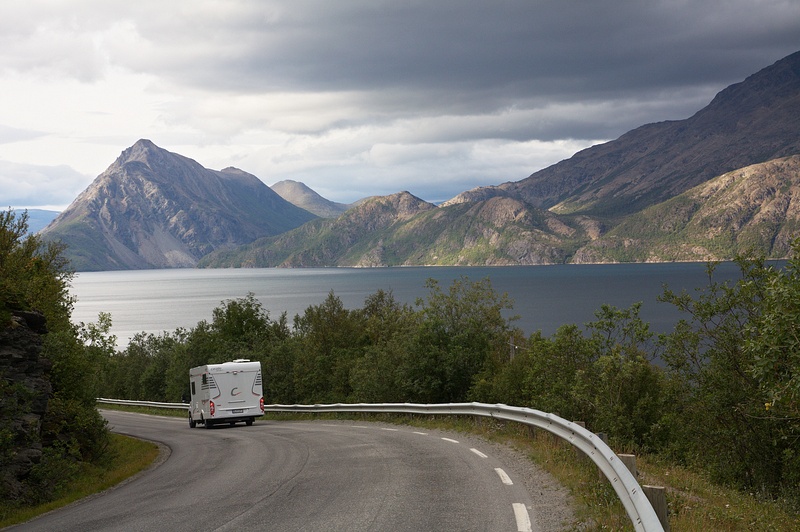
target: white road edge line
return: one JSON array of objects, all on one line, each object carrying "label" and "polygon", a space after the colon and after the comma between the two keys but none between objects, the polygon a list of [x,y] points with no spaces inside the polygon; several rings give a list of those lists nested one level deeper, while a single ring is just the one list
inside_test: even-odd
[{"label": "white road edge line", "polygon": [[513,503],[513,508],[517,525],[517,532],[532,532],[532,526],[527,509],[525,505],[521,503]]},{"label": "white road edge line", "polygon": [[399,429],[393,428],[381,428],[381,430],[388,431],[399,431]]},{"label": "white road edge line", "polygon": [[453,439],[442,437],[441,439],[449,442],[458,444],[460,442],[458,441]]},{"label": "white road edge line", "polygon": [[422,435],[427,435],[427,433],[423,432],[414,431],[413,434]]},{"label": "white road edge line", "polygon": [[497,473],[501,480],[503,484],[508,485],[513,485],[513,483],[511,479],[503,469],[499,468],[495,468],[496,473]]},{"label": "white road edge line", "polygon": [[471,451],[478,456],[485,459],[486,458],[488,458],[488,456],[480,451],[474,448],[471,448],[470,451]]}]

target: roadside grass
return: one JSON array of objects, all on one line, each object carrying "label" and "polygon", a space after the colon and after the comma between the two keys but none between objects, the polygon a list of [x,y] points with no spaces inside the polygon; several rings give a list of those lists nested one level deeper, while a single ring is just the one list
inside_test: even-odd
[{"label": "roadside grass", "polygon": [[713,482],[705,475],[681,466],[677,466],[655,456],[639,458],[636,464],[640,471],[639,484],[659,485],[665,486],[670,513],[670,522],[672,530],[696,532],[711,530],[720,531],[800,531],[800,508],[791,499],[769,500],[756,493],[744,493],[738,490],[724,487]]},{"label": "roadside grass", "polygon": [[112,433],[106,457],[97,464],[84,464],[76,477],[58,492],[55,499],[47,503],[25,507],[19,507],[0,501],[0,529],[16,524],[23,523],[40,515],[68,505],[78,500],[103,491],[118,484],[149,467],[159,455],[159,447],[154,443]]}]

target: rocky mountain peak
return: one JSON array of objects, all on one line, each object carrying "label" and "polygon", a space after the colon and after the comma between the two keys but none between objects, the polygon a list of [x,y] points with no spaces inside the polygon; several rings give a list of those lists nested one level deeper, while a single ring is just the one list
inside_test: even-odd
[{"label": "rocky mountain peak", "polygon": [[508,197],[509,193],[506,191],[497,187],[489,186],[485,186],[481,187],[477,187],[461,193],[449,200],[441,204],[440,207],[444,207],[464,203],[469,203],[483,201],[496,197]]},{"label": "rocky mountain peak", "polygon": [[151,141],[147,139],[139,139],[136,143],[122,151],[115,163],[120,166],[130,162],[147,162],[164,158],[169,152],[158,147]]},{"label": "rocky mountain peak", "polygon": [[183,267],[195,266],[199,258],[216,249],[241,245],[262,237],[281,233],[313,219],[314,215],[287,202],[254,176],[238,169],[208,170],[192,159],[168,151],[143,138],[121,153],[118,159],[89,186],[56,220],[41,233],[44,238],[61,240],[69,246],[66,252],[76,270],[99,270]]},{"label": "rocky mountain peak", "polygon": [[324,198],[303,183],[291,180],[284,180],[271,185],[272,190],[291,203],[316,215],[323,218],[334,218],[340,215],[348,209],[351,205],[334,202]]},{"label": "rocky mountain peak", "polygon": [[246,175],[248,176],[252,175],[245,171],[235,167],[230,166],[230,167],[223,168],[220,172],[221,173],[229,175],[238,175],[242,176]]},{"label": "rocky mountain peak", "polygon": [[376,196],[365,200],[358,205],[355,210],[360,211],[361,214],[371,213],[374,215],[380,212],[395,218],[406,219],[415,215],[421,212],[436,208],[436,206],[417,197],[407,191],[403,191],[397,193],[385,196]]},{"label": "rocky mountain peak", "polygon": [[750,110],[761,107],[768,108],[787,99],[800,99],[800,51],[786,57],[763,69],[749,76],[741,82],[732,85],[719,92],[709,105],[699,113],[712,113],[722,110],[731,112],[734,116],[744,110]]}]

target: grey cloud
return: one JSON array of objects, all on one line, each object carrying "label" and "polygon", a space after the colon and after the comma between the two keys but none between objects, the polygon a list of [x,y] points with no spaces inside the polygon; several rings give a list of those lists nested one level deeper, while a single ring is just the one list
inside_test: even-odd
[{"label": "grey cloud", "polygon": [[[340,2],[247,3],[247,15],[221,19],[219,24],[194,26],[212,16],[201,12],[168,22],[161,18],[139,20],[136,29],[150,46],[119,50],[110,57],[143,71],[154,69],[178,83],[222,91],[259,93],[353,91],[364,112],[332,124],[333,128],[375,121],[376,117],[492,114],[511,106],[530,107],[530,101],[565,102],[663,101],[658,107],[675,114],[635,116],[611,126],[590,117],[569,116],[547,131],[535,126],[512,137],[548,139],[563,135],[567,122],[577,126],[568,137],[615,137],[643,120],[682,118],[706,104],[717,91],[795,50],[800,23],[800,6],[771,0],[756,6],[751,0],[727,1],[651,2],[612,0],[573,2],[510,0],[465,3],[460,1],[408,2],[368,0]],[[691,92],[690,100],[676,99]]]},{"label": "grey cloud", "polygon": [[33,139],[45,135],[42,132],[33,130],[16,128],[0,124],[0,144],[9,143]]},{"label": "grey cloud", "polygon": [[6,207],[66,206],[73,201],[91,179],[67,166],[42,166],[16,163],[0,160],[0,206]]},{"label": "grey cloud", "polygon": [[77,77],[97,76],[103,62],[171,78],[175,83],[205,89],[253,93],[349,91],[391,93],[396,106],[418,105],[420,110],[442,109],[457,113],[489,112],[532,97],[561,101],[609,99],[689,86],[730,83],[796,50],[800,4],[778,0],[693,0],[685,1],[595,0],[584,2],[565,2],[548,0],[435,1],[350,0],[346,2],[292,1],[176,2],[165,5],[157,0],[134,2],[71,2],[62,12],[34,1],[25,18],[5,7],[3,16],[26,23],[19,28],[9,23],[7,43],[15,53],[0,54],[7,68],[33,68],[37,64],[70,64]]},{"label": "grey cloud", "polygon": [[[145,57],[173,71],[185,81],[223,88],[262,90],[392,90],[447,89],[453,101],[469,100],[471,91],[495,90],[497,103],[534,94],[567,98],[579,94],[604,98],[608,91],[713,82],[736,79],[769,61],[774,61],[795,47],[798,8],[783,2],[762,2],[762,8],[752,7],[752,0],[733,2],[648,2],[609,0],[575,3],[529,0],[478,2],[443,0],[435,2],[399,2],[372,0],[324,3],[303,1],[282,4],[283,12],[275,15],[275,3],[264,2],[262,13],[251,13],[250,20],[234,19],[229,26],[208,27],[196,47],[195,61],[182,65],[170,60],[170,50],[184,50],[183,39],[197,39],[191,17],[167,32],[162,23],[148,27],[146,18],[139,23],[139,29],[161,57]],[[729,58],[744,43],[746,53]]]}]

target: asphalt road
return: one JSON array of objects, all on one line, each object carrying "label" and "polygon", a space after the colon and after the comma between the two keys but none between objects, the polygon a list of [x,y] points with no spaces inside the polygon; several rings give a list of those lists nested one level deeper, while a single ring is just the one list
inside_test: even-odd
[{"label": "asphalt road", "polygon": [[216,530],[333,531],[501,531],[536,530],[532,499],[521,482],[517,482],[490,453],[458,441],[458,436],[445,437],[408,427],[393,427],[369,423],[257,421],[255,425],[190,429],[186,420],[113,411],[103,411],[113,431],[163,443],[171,450],[165,462],[119,487],[21,525],[20,530],[92,531],[97,530],[194,532]]}]

